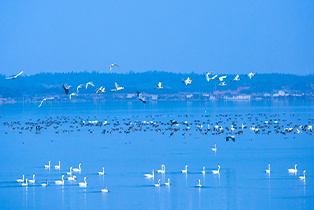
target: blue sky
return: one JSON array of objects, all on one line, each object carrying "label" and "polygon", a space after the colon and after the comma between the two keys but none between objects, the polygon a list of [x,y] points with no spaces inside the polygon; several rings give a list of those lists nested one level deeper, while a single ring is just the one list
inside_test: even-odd
[{"label": "blue sky", "polygon": [[110,63],[118,63],[121,68],[114,68],[114,72],[125,73],[130,71],[141,72],[150,70],[180,72],[185,73],[191,72],[200,73],[211,71],[218,73],[246,73],[252,71],[260,73],[276,73],[314,74],[314,1],[250,1],[148,1],[67,1],[52,0],[34,1],[0,1],[0,73],[7,75],[17,73],[22,70],[28,75],[43,72],[68,72],[91,71],[108,72]]}]

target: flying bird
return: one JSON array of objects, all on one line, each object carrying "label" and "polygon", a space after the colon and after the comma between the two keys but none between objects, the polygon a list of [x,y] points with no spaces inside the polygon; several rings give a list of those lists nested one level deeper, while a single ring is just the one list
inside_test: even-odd
[{"label": "flying bird", "polygon": [[69,91],[69,89],[71,86],[66,85],[68,84],[63,84],[62,88],[64,89],[66,94],[68,95]]},{"label": "flying bird", "polygon": [[144,103],[146,103],[146,101],[145,97],[142,96],[142,93],[138,92],[137,93],[138,99]]},{"label": "flying bird", "polygon": [[247,75],[251,80],[253,76],[255,76],[256,73],[251,72]]},{"label": "flying bird", "polygon": [[14,76],[4,78],[7,79],[13,79],[11,80],[15,79],[20,76],[23,72],[22,70],[21,72]]},{"label": "flying bird", "polygon": [[47,100],[51,100],[55,98],[53,97],[49,97],[51,98],[45,98],[43,99],[38,107],[38,108],[41,107],[43,102]]},{"label": "flying bird", "polygon": [[182,79],[183,81],[182,82],[186,84],[184,85],[188,85],[192,83],[192,80],[188,77],[186,80]]},{"label": "flying bird", "polygon": [[101,87],[96,89],[95,92],[95,93],[99,93],[98,94],[106,92],[105,89],[105,87],[101,86]]},{"label": "flying bird", "polygon": [[155,84],[156,88],[154,89],[162,89],[163,87],[162,88],[162,83],[160,82],[157,84]]},{"label": "flying bird", "polygon": [[218,86],[226,86],[227,84],[225,82],[221,82]]},{"label": "flying bird", "polygon": [[224,79],[228,76],[222,76],[218,78],[220,81],[224,81],[222,80]]},{"label": "flying bird", "polygon": [[213,72],[209,72],[205,74],[204,76],[208,82],[209,81],[210,81],[209,75],[213,74],[211,73]]},{"label": "flying bird", "polygon": [[92,83],[94,82],[89,82],[87,83],[86,84],[86,90],[88,87],[88,85],[96,86]]},{"label": "flying bird", "polygon": [[69,96],[70,100],[71,100],[71,96],[74,96],[79,95],[75,92],[71,93]]},{"label": "flying bird", "polygon": [[115,66],[119,67],[119,65],[115,63],[111,64],[109,67],[110,71],[113,69],[111,68]]},{"label": "flying bird", "polygon": [[233,81],[239,81],[240,80],[239,75],[238,73],[235,78],[232,80],[231,79],[231,83]]},{"label": "flying bird", "polygon": [[83,87],[85,84],[80,84],[77,88],[77,93],[79,93],[79,89]]},{"label": "flying bird", "polygon": [[226,139],[227,143],[230,139],[234,142],[235,142],[235,136],[227,136]]},{"label": "flying bird", "polygon": [[117,82],[115,82],[115,85],[116,89],[109,90],[111,91],[109,92],[113,92],[118,91],[124,89],[124,87],[119,86]]}]

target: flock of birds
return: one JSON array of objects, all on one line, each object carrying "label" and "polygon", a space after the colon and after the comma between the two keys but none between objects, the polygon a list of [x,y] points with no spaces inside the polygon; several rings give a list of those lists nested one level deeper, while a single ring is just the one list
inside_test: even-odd
[{"label": "flock of birds", "polygon": [[[70,86],[66,84],[63,84],[61,88],[63,88],[65,92],[66,95],[69,95],[69,99],[71,100],[73,96],[77,96],[79,93],[79,89],[85,86],[87,90],[89,85],[94,86],[95,86],[93,82],[88,82],[85,84],[81,84],[76,88],[76,92],[72,92],[70,95]],[[213,72],[209,72],[204,75],[207,81],[215,80],[217,78],[220,82],[219,87],[225,86],[228,84],[223,80],[227,78],[227,76],[226,75],[218,77],[218,75],[215,75],[211,77],[208,77],[213,74]],[[115,85],[115,89],[110,90],[110,92],[114,92],[119,91],[124,89],[124,87],[120,86],[116,80]],[[94,92],[97,94],[101,94],[106,92],[105,88],[106,87],[102,86],[98,88],[96,88]],[[141,92],[137,92],[137,96],[138,98],[141,102],[146,103],[146,99],[145,98],[142,94]],[[192,79],[188,78],[186,79],[182,79],[182,81],[185,85],[189,85],[192,84]],[[18,74],[13,76],[7,77],[5,78],[8,79],[12,79],[10,80],[16,79],[24,72],[22,71]],[[38,108],[41,107],[44,102],[48,100],[52,100],[55,98],[53,97],[49,97],[43,99],[38,107]],[[162,84],[160,80],[159,83],[155,85],[155,89],[163,89]],[[234,79],[233,79],[229,82],[235,82],[240,80],[239,74],[237,74]],[[250,72],[250,73],[246,75],[251,79],[257,73]],[[110,71],[113,69],[111,68],[115,66],[119,67],[119,65],[115,63],[109,66]]]},{"label": "flock of birds", "polygon": [[[65,174],[69,176],[66,179],[66,180],[71,181],[76,181],[77,177],[72,172],[81,173],[82,169],[81,167],[81,163],[80,163],[78,168],[76,168],[70,167],[70,171]],[[35,173],[32,180],[25,179],[24,174],[22,179],[17,179],[16,182],[21,183],[23,183],[20,185],[26,187],[30,184],[35,184],[36,180],[35,179]],[[65,177],[64,173],[61,177],[61,180],[58,180],[54,181],[54,184],[59,185],[64,185],[65,181]],[[78,186],[83,187],[87,187],[87,177],[84,177],[84,182],[80,182],[79,181]],[[47,165],[44,165],[44,168],[50,170],[51,166],[51,161],[49,161]],[[46,187],[50,184],[48,184],[48,179],[46,179],[46,182],[40,184],[41,186]],[[60,162],[59,160],[59,164],[54,166],[55,169],[60,170],[61,168]],[[106,185],[106,187],[105,188],[100,190],[100,192],[109,192]],[[103,175],[105,174],[104,170],[104,166],[102,171],[97,173],[99,175]]]},{"label": "flock of birds", "polygon": [[[70,171],[65,173],[66,175],[62,174],[61,180],[58,180],[54,181],[55,186],[56,185],[65,185],[65,176],[68,175],[67,179],[66,180],[71,181],[76,181],[77,177],[72,172],[81,173],[82,169],[81,167],[81,163],[80,163],[78,168],[76,168],[70,167]],[[17,179],[16,182],[21,183],[22,183],[21,186],[26,187],[30,184],[36,185],[35,184],[36,182],[35,177],[35,173],[32,180],[26,179],[25,179],[24,174],[22,179]],[[87,188],[87,177],[84,177],[84,181],[78,183],[78,186]],[[165,166],[166,165],[162,164],[161,169],[156,171],[157,173],[165,175],[166,173]],[[296,175],[298,171],[297,168],[297,164],[295,164],[294,168],[290,169],[288,169],[288,173],[293,173]],[[153,169],[151,174],[144,174],[145,177],[154,179],[155,177],[154,169]],[[211,173],[220,175],[220,165],[218,165],[216,170],[211,170]],[[182,175],[183,174],[188,174],[188,166],[187,164],[183,170],[181,170]],[[155,187],[160,187],[161,185],[161,179],[158,179],[157,183],[152,184]],[[305,174],[306,170],[303,171],[303,176],[299,176],[299,179],[304,180],[306,179]],[[168,177],[167,182],[163,183],[163,185],[170,187],[170,177],[169,179]],[[46,182],[40,184],[41,186],[46,187],[50,184],[48,184],[48,179],[46,179]],[[106,184],[105,188],[99,191],[105,193],[109,192]],[[269,168],[265,170],[265,173],[271,174],[270,165],[269,163],[268,167]],[[45,169],[50,169],[51,165],[50,166],[51,160],[47,165],[43,165]],[[60,170],[61,168],[60,162],[59,160],[59,164],[54,166],[55,169]],[[206,174],[205,167],[205,165],[200,173],[204,176]],[[200,182],[200,179],[197,179],[198,183],[195,187],[203,187]],[[104,168],[103,166],[103,170],[97,173],[99,175],[105,175]],[[216,144],[215,147],[211,149],[215,152],[217,151]]]}]

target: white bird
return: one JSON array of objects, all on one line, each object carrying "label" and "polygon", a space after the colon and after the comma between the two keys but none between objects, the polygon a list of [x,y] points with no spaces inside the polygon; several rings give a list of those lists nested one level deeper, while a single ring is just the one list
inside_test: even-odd
[{"label": "white bird", "polygon": [[256,73],[251,72],[247,75],[251,80],[253,76],[255,76]]},{"label": "white bird", "polygon": [[200,183],[200,179],[198,179],[198,183],[197,187],[202,187],[202,185]]},{"label": "white bird", "polygon": [[186,80],[182,79],[183,81],[182,82],[186,84],[184,85],[187,85],[192,84],[192,80],[188,77]]},{"label": "white bird", "polygon": [[305,174],[306,170],[303,171],[303,176],[299,176],[299,179],[305,180]]},{"label": "white bird", "polygon": [[160,187],[160,182],[161,180],[159,178],[158,183],[159,184],[154,184],[155,187]]},{"label": "white bird", "polygon": [[152,174],[144,174],[145,177],[150,178],[154,178],[154,168],[152,171]]},{"label": "white bird", "polygon": [[101,87],[96,89],[95,92],[96,93],[100,94],[101,93],[105,93],[106,91],[105,92],[105,87],[101,86]]},{"label": "white bird", "polygon": [[23,179],[17,179],[16,182],[24,182],[24,176],[23,174]]},{"label": "white bird", "polygon": [[60,162],[59,160],[59,165],[55,165],[54,168],[56,169],[60,169]]},{"label": "white bird", "polygon": [[218,86],[226,86],[227,84],[225,82],[221,82]]},{"label": "white bird", "polygon": [[187,173],[187,171],[188,165],[186,165],[184,170],[181,170],[181,173]]},{"label": "white bird", "polygon": [[107,194],[108,191],[107,186],[107,184],[105,189],[101,189],[100,192],[106,192]]},{"label": "white bird", "polygon": [[87,177],[84,177],[84,182],[80,182],[79,185],[79,186],[84,187],[88,186],[87,185],[87,182],[86,181]]},{"label": "white bird", "polygon": [[295,164],[295,168],[293,169],[288,169],[288,172],[291,173],[297,173],[297,168],[296,170],[297,164]]},{"label": "white bird", "polygon": [[79,89],[83,87],[85,84],[80,84],[77,88],[77,93],[79,93]]},{"label": "white bird", "polygon": [[213,72],[209,72],[205,74],[204,76],[208,82],[209,81],[210,81],[209,75],[213,74],[211,73]]},{"label": "white bird", "polygon": [[81,172],[81,162],[79,165],[79,168],[73,168],[72,171],[77,172]]},{"label": "white bird", "polygon": [[103,166],[103,171],[102,172],[98,172],[98,175],[104,175],[104,168]]},{"label": "white bird", "polygon": [[13,79],[11,80],[15,79],[23,73],[23,71],[21,71],[21,72],[14,76],[4,78],[7,79]]},{"label": "white bird", "polygon": [[235,78],[232,80],[230,81],[239,81],[240,80],[239,75],[238,73]]},{"label": "white bird", "polygon": [[219,75],[216,75],[210,78],[209,79],[209,80],[213,80]]},{"label": "white bird", "polygon": [[68,175],[72,175],[72,167],[70,167],[70,172],[65,173]]},{"label": "white bird", "polygon": [[210,149],[215,152],[217,151],[216,144],[214,144],[214,148]]},{"label": "white bird", "polygon": [[58,180],[59,181],[55,181],[55,184],[62,185],[64,184],[64,176],[66,175],[62,175],[62,181]]},{"label": "white bird", "polygon": [[166,183],[164,183],[164,185],[169,186],[170,184],[170,178],[168,178],[168,182]]},{"label": "white bird", "polygon": [[76,176],[75,175],[71,177],[67,177],[67,180],[73,181],[76,180]]},{"label": "white bird", "polygon": [[265,170],[265,173],[270,173],[270,164],[268,164],[268,169]]},{"label": "white bird", "polygon": [[88,86],[89,85],[96,86],[92,83],[94,82],[89,82],[85,84],[87,90]]},{"label": "white bird", "polygon": [[119,86],[117,82],[115,82],[115,85],[116,89],[109,90],[111,91],[109,92],[113,92],[118,91],[124,89],[124,87]]},{"label": "white bird", "polygon": [[35,183],[35,173],[33,176],[33,180],[30,180],[27,182],[31,183]]},{"label": "white bird", "polygon": [[222,82],[227,76],[222,76],[218,78],[220,82],[221,81]]},{"label": "white bird", "polygon": [[145,97],[142,96],[142,93],[138,92],[137,93],[138,99],[144,103],[146,103],[146,101]]},{"label": "white bird", "polygon": [[212,173],[215,174],[219,174],[220,166],[219,164],[218,166],[218,170],[212,170]]},{"label": "white bird", "polygon": [[43,183],[40,185],[45,187],[48,186],[48,180],[46,178],[46,183]]},{"label": "white bird", "polygon": [[110,71],[113,69],[111,68],[115,66],[119,67],[119,65],[115,63],[111,64],[109,67]]},{"label": "white bird", "polygon": [[50,170],[50,162],[51,162],[50,160],[48,165],[44,165],[44,168],[49,168]]},{"label": "white bird", "polygon": [[26,182],[21,184],[21,186],[28,186],[28,179],[26,179]]},{"label": "white bird", "polygon": [[154,89],[162,89],[163,87],[162,88],[162,83],[160,82],[157,84],[155,84],[156,88]]},{"label": "white bird", "polygon": [[202,174],[203,174],[207,173],[205,171],[205,165],[203,168]]},{"label": "white bird", "polygon": [[157,170],[157,173],[165,173],[165,165],[163,163],[161,167],[162,169],[161,170]]},{"label": "white bird", "polygon": [[75,92],[71,93],[69,96],[70,101],[71,99],[71,97],[74,96],[79,95]]},{"label": "white bird", "polygon": [[43,102],[47,100],[51,100],[55,98],[53,97],[49,97],[51,98],[45,98],[43,99],[38,107],[38,108],[41,107]]}]

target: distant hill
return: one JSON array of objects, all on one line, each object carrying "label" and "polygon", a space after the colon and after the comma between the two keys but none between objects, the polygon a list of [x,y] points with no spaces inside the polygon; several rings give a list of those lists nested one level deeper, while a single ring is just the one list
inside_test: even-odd
[{"label": "distant hill", "polygon": [[[173,94],[185,92],[188,93],[203,93],[214,94],[212,93],[240,94],[273,93],[282,90],[288,93],[314,93],[314,75],[301,76],[289,74],[257,74],[251,80],[245,75],[240,75],[240,81],[234,82],[230,82],[236,75],[228,75],[225,80],[228,85],[223,87],[218,87],[220,81],[216,79],[208,82],[203,75],[193,73],[189,74],[174,73],[153,71],[138,73],[130,72],[126,74],[92,72],[66,73],[42,73],[29,76],[24,75],[14,80],[6,80],[4,75],[0,75],[0,93],[1,97],[21,97],[26,95],[31,97],[34,96],[64,94],[64,90],[59,88],[65,83],[71,86],[70,92],[76,91],[76,87],[81,84],[93,81],[95,87],[89,87],[86,91],[85,87],[79,90],[81,94],[93,94],[96,87],[104,86],[107,90],[106,94],[113,94],[108,91],[114,88],[115,81],[118,81],[119,85],[126,88],[118,93],[134,93],[137,91],[144,92],[148,94]],[[192,84],[187,86],[182,83],[182,79],[186,79],[188,76],[193,80]],[[164,88],[159,90],[154,89],[155,84],[161,81]]]}]

